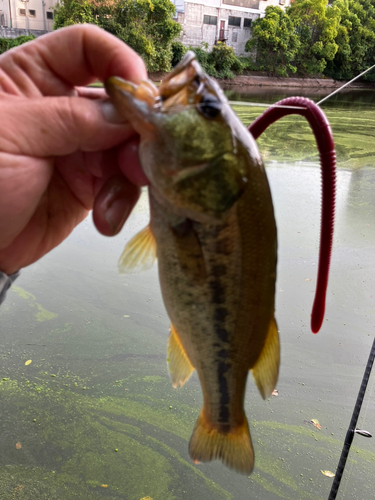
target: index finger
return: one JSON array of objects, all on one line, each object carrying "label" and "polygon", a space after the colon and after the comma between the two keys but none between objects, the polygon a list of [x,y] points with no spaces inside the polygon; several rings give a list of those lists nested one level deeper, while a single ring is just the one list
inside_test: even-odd
[{"label": "index finger", "polygon": [[119,39],[94,25],[75,25],[44,35],[34,41],[18,47],[7,52],[0,57],[1,81],[1,88],[7,93],[31,97],[66,95],[76,95],[75,86],[84,86],[98,79],[104,81],[111,76],[118,76],[136,83],[148,76],[142,59],[129,47]]}]

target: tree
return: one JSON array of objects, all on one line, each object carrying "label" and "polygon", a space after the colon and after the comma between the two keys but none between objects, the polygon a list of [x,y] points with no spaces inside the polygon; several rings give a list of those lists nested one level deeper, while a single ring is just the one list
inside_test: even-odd
[{"label": "tree", "polygon": [[334,59],[339,47],[335,40],[338,35],[338,30],[341,17],[339,8],[333,4],[332,6],[327,5],[327,0],[294,0],[287,12],[293,23],[300,42],[300,47],[296,59],[294,61],[300,72],[307,74],[319,74],[323,72],[328,62]]},{"label": "tree", "polygon": [[[350,79],[357,75],[375,63],[375,2],[370,0],[335,0],[334,5],[340,10],[341,20],[336,41],[339,47],[334,59],[327,64],[326,75],[338,79]],[[374,80],[375,76],[374,73],[366,78]]]},{"label": "tree", "polygon": [[149,71],[167,71],[171,70],[172,52],[172,42],[180,34],[181,26],[172,19],[176,7],[168,0],[65,0],[55,9],[55,29],[72,24],[87,22],[95,24],[118,37],[135,50],[144,60]]},{"label": "tree", "polygon": [[244,70],[244,65],[238,57],[236,57],[234,49],[224,43],[219,41],[216,45],[214,45],[211,52],[208,51],[208,43],[202,43],[200,47],[190,47],[189,49],[195,53],[196,58],[205,72],[209,75],[221,79],[230,79],[235,77],[235,73],[240,73]]},{"label": "tree", "polygon": [[287,76],[289,72],[295,73],[297,69],[295,65],[292,64],[297,54],[300,47],[300,42],[293,23],[287,12],[276,6],[268,6],[265,11],[265,17],[257,19],[253,24],[252,33],[252,38],[246,42],[246,51],[250,52],[254,51],[256,55],[256,63],[259,69],[283,76]]},{"label": "tree", "polygon": [[35,39],[35,35],[22,35],[13,39],[9,38],[0,38],[0,54],[12,48],[20,45],[27,42]]}]

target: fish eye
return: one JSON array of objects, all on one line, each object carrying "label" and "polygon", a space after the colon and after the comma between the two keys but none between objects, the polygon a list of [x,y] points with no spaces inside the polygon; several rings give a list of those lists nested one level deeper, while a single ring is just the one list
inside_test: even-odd
[{"label": "fish eye", "polygon": [[222,104],[216,97],[211,94],[207,94],[202,97],[202,99],[198,105],[198,109],[203,116],[209,119],[212,119],[218,116],[221,111]]}]

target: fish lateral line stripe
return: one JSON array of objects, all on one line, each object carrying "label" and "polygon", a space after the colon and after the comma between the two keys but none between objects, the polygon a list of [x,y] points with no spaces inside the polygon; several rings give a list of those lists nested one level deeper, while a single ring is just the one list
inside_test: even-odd
[{"label": "fish lateral line stripe", "polygon": [[219,419],[218,419],[220,423],[228,423],[229,421],[230,414],[229,410],[230,398],[228,386],[228,382],[226,377],[226,373],[230,370],[231,366],[227,363],[219,360],[218,367],[218,378],[220,398],[219,409]]}]

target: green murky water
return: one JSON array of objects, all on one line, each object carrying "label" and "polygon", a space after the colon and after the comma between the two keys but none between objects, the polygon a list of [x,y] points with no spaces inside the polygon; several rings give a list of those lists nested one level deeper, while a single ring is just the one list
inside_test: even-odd
[{"label": "green murky water", "polygon": [[[337,94],[321,105],[329,120],[334,134],[338,168],[356,169],[373,166],[375,154],[375,91],[370,90],[358,91],[345,91],[341,94]],[[287,161],[318,162],[319,158],[310,127],[305,119],[295,115],[284,118],[265,131],[258,141],[259,146],[266,161]],[[290,95],[267,91],[262,94],[239,94],[229,90],[229,98],[233,100],[248,100],[254,103],[273,103]],[[240,106],[235,106],[235,110],[245,124],[250,124],[265,108]],[[317,102],[327,94],[321,92],[316,95],[305,95]]]},{"label": "green murky water", "polygon": [[[321,470],[335,471],[374,334],[375,306],[375,222],[373,155],[375,151],[373,94],[348,93],[324,106],[331,121],[338,152],[337,226],[325,325],[317,336],[310,334],[309,325],[318,254],[320,175],[312,136],[303,121],[293,116],[270,128],[259,142],[268,170],[275,206],[279,235],[279,254],[276,314],[281,334],[282,363],[277,396],[263,402],[250,379],[245,402],[256,454],[256,468],[250,477],[238,475],[217,463],[194,465],[188,455],[188,441],[203,400],[196,374],[180,391],[171,388],[165,360],[168,320],[160,297],[156,269],[137,275],[119,276],[115,265],[126,240],[148,223],[147,197],[145,193],[122,234],[111,240],[96,234],[90,219],[83,222],[65,243],[40,262],[24,270],[0,310],[0,499],[87,500],[91,499],[138,500],[148,496],[155,500],[327,499],[332,480],[322,474]],[[373,441],[356,436],[337,498],[363,500],[372,498],[375,467],[375,448]],[[372,376],[358,426],[375,433],[375,390]],[[261,109],[238,107],[241,118],[249,123]],[[260,94],[245,97],[260,102],[273,102],[284,95]],[[322,426],[320,430],[307,422],[317,418]]]}]

